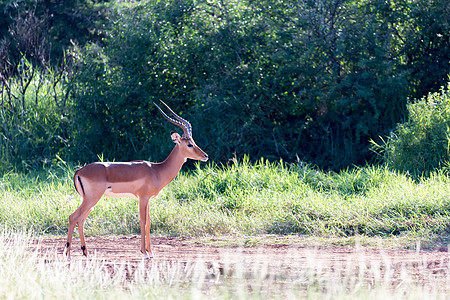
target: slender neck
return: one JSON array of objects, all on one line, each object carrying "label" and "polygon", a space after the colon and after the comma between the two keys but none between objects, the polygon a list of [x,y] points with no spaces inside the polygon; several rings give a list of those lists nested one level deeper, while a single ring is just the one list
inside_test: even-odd
[{"label": "slender neck", "polygon": [[160,172],[159,171],[161,181],[160,183],[162,187],[166,186],[169,183],[176,177],[184,163],[186,162],[186,158],[180,154],[180,148],[177,144],[169,155],[164,161],[159,164]]}]

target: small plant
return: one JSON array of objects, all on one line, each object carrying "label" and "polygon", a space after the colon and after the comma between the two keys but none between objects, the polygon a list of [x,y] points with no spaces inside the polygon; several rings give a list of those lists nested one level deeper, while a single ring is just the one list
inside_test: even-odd
[{"label": "small plant", "polygon": [[443,88],[440,92],[431,93],[426,97],[414,102],[409,103],[407,107],[408,113],[408,119],[405,123],[398,124],[396,128],[385,143],[380,145],[373,142],[374,148],[382,154],[385,162],[391,167],[400,171],[406,171],[413,175],[429,175],[432,171],[449,165],[450,156],[450,81],[447,88]]}]

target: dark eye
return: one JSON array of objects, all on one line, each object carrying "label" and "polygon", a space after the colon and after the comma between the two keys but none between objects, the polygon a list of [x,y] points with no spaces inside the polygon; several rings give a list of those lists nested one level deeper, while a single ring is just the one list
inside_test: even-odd
[{"label": "dark eye", "polygon": [[192,148],[194,146],[191,144],[186,145],[190,148]]}]

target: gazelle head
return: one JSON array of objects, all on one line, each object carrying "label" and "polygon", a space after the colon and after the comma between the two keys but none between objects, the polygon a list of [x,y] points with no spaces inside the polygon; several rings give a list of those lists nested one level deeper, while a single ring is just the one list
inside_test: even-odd
[{"label": "gazelle head", "polygon": [[159,106],[154,103],[157,108],[168,121],[182,128],[184,133],[181,137],[177,132],[171,132],[171,136],[174,143],[178,145],[184,156],[184,157],[205,162],[208,160],[208,155],[200,148],[196,145],[192,137],[192,125],[186,120],[182,118],[175,114],[169,106],[160,100],[162,104],[166,107],[175,118],[175,119],[169,117]]}]

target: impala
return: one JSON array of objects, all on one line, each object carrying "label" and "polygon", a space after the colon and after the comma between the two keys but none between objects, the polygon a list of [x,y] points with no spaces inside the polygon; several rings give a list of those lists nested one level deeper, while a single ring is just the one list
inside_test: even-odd
[{"label": "impala", "polygon": [[92,209],[98,202],[103,195],[110,197],[133,197],[139,199],[139,211],[141,235],[141,251],[147,259],[154,257],[151,250],[150,235],[149,200],[157,195],[160,191],[175,178],[188,158],[206,162],[209,156],[196,145],[192,137],[192,127],[190,123],[173,112],[168,105],[161,101],[174,117],[175,119],[168,116],[159,106],[155,104],[158,109],[168,121],[182,128],[184,132],[182,136],[175,132],[170,133],[175,146],[167,158],[162,163],[154,163],[146,161],[116,162],[98,162],[87,165],[77,170],[74,175],[74,183],[76,191],[83,199],[81,205],[69,218],[69,225],[67,241],[65,248],[65,254],[70,260],[70,251],[74,227],[78,226],[82,252],[84,256],[88,256],[83,228],[85,221]]}]

